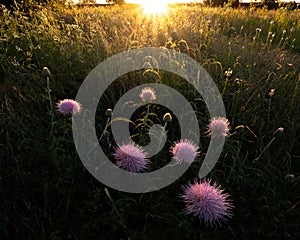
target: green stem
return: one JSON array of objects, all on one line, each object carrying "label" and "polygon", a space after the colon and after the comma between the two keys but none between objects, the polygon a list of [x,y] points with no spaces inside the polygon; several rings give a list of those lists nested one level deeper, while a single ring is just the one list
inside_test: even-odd
[{"label": "green stem", "polygon": [[54,109],[53,107],[51,95],[50,83],[50,79],[47,75],[46,79],[47,81],[47,91],[50,105],[51,117],[51,127],[50,132],[49,139],[51,139],[53,135],[53,130],[54,114],[53,109]]},{"label": "green stem", "polygon": [[103,137],[104,135],[104,133],[107,129],[108,125],[109,125],[110,117],[108,117],[105,127],[99,139],[100,142]]},{"label": "green stem", "polygon": [[223,96],[226,90],[228,83],[229,80],[227,76],[225,82],[221,95]]},{"label": "green stem", "polygon": [[117,207],[115,203],[110,195],[110,194],[107,188],[104,188],[106,194],[112,204],[113,208],[116,212],[119,217],[120,221],[121,224],[123,228],[126,235],[128,236],[127,228],[125,224],[125,222]]},{"label": "green stem", "polygon": [[273,137],[271,140],[262,151],[256,159],[255,157],[255,160],[259,160],[260,158],[264,153],[270,146],[274,141],[276,138],[277,137]]}]

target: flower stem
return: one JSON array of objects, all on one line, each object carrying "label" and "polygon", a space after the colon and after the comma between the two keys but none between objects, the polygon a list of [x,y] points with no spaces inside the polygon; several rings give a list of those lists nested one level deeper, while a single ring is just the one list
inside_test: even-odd
[{"label": "flower stem", "polygon": [[99,139],[100,142],[103,137],[104,135],[104,133],[107,129],[108,125],[109,125],[110,117],[108,117],[105,127]]},{"label": "flower stem", "polygon": [[47,91],[50,105],[51,119],[51,127],[50,132],[49,139],[51,139],[53,135],[53,130],[54,114],[53,109],[54,109],[53,107],[51,95],[50,80],[49,76],[46,77],[47,83]]},{"label": "flower stem", "polygon": [[125,226],[125,222],[116,205],[114,201],[110,195],[110,194],[107,188],[104,188],[104,190],[107,196],[112,204],[113,208],[116,212],[119,217],[120,221],[121,224],[123,228],[126,235],[128,236],[126,224]]},{"label": "flower stem", "polygon": [[274,141],[276,138],[277,137],[273,137],[271,140],[261,152],[258,157],[254,159],[256,161],[260,159],[260,158],[264,153],[270,146]]}]

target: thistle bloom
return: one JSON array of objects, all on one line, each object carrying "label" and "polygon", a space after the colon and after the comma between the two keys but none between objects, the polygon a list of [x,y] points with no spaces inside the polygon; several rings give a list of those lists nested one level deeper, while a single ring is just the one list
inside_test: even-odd
[{"label": "thistle bloom", "polygon": [[156,94],[154,90],[155,89],[153,89],[149,87],[145,87],[147,88],[143,88],[139,96],[140,96],[140,98],[144,101],[151,101],[156,99]]},{"label": "thistle bloom", "polygon": [[116,148],[114,155],[114,157],[116,160],[116,164],[121,168],[128,171],[133,172],[140,172],[148,169],[149,161],[147,158],[147,154],[143,151],[143,149],[134,143],[127,143],[129,144],[124,144]]},{"label": "thistle bloom", "polygon": [[228,199],[229,194],[223,193],[222,189],[214,183],[212,186],[210,180],[208,180],[196,181],[183,187],[184,194],[180,196],[186,204],[186,212],[202,219],[206,224],[210,224],[212,226],[225,220],[229,217],[231,217],[232,203]]},{"label": "thistle bloom", "polygon": [[79,112],[80,112],[81,108],[80,104],[77,102],[73,100],[67,99],[63,100],[60,100],[57,104],[58,112],[59,112],[64,115],[75,114]]},{"label": "thistle bloom", "polygon": [[216,117],[218,118],[212,118],[209,124],[208,125],[209,130],[208,131],[209,135],[220,136],[228,136],[229,128],[229,122],[226,118],[220,117]]},{"label": "thistle bloom", "polygon": [[195,158],[199,155],[198,149],[200,148],[196,146],[190,141],[185,139],[177,142],[175,144],[171,149],[171,152],[173,155],[172,159],[177,161],[180,163],[184,162],[189,163],[193,162]]}]

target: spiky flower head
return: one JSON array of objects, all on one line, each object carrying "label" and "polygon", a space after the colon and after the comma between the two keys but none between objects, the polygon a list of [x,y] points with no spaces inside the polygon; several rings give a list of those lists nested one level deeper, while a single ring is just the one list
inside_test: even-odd
[{"label": "spiky flower head", "polygon": [[142,100],[145,101],[152,101],[156,99],[156,94],[153,88],[147,87],[145,89],[144,87],[141,91],[140,95],[139,95]]},{"label": "spiky flower head", "polygon": [[64,115],[75,114],[79,112],[80,112],[81,108],[81,104],[76,101],[68,99],[64,99],[66,100],[60,100],[57,104],[58,112],[59,112]]},{"label": "spiky flower head", "polygon": [[194,183],[191,183],[183,187],[183,194],[180,196],[186,204],[185,208],[187,213],[198,217],[206,223],[204,224],[209,224],[212,226],[227,220],[228,218],[232,216],[232,210],[233,206],[230,200],[228,200],[229,194],[223,192],[220,186],[217,186],[216,183],[211,184],[211,180],[195,180]]},{"label": "spiky flower head", "polygon": [[221,117],[216,117],[211,119],[209,124],[208,125],[208,134],[214,136],[228,136],[229,130],[229,123],[228,119]]},{"label": "spiky flower head", "polygon": [[141,147],[132,142],[129,143],[125,144],[124,144],[120,146],[115,149],[114,157],[116,160],[116,164],[121,168],[128,171],[136,173],[137,172],[141,172],[148,169],[149,161],[147,158],[147,153],[145,153]]},{"label": "spiky flower head", "polygon": [[198,149],[200,148],[193,143],[193,142],[186,139],[181,139],[180,141],[176,142],[175,143],[173,147],[171,148],[171,152],[173,156],[172,159],[177,161],[180,163],[189,163],[193,162],[195,158],[199,155]]}]

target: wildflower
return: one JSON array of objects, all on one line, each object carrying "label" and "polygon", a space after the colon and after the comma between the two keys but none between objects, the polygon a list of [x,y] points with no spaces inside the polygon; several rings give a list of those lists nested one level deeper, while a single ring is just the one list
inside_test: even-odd
[{"label": "wildflower", "polygon": [[228,136],[229,128],[229,123],[227,119],[222,117],[215,117],[217,118],[212,118],[209,124],[208,125],[209,130],[208,131],[209,135],[220,136]]},{"label": "wildflower", "polygon": [[144,101],[151,101],[156,99],[156,94],[154,90],[155,89],[153,89],[149,87],[145,87],[147,88],[143,88],[139,96],[140,96],[140,98]]},{"label": "wildflower", "polygon": [[59,112],[64,115],[75,114],[79,112],[80,112],[81,108],[80,103],[77,102],[73,100],[67,99],[63,100],[62,100],[57,103],[57,107]]},{"label": "wildflower", "polygon": [[121,168],[128,171],[133,172],[140,172],[145,170],[148,169],[149,161],[146,157],[147,157],[147,155],[143,150],[143,149],[134,143],[127,143],[129,144],[124,144],[116,148],[114,155],[114,156],[116,160],[116,164]]},{"label": "wildflower", "polygon": [[193,184],[191,183],[183,187],[183,195],[180,196],[186,204],[186,212],[202,219],[206,224],[210,224],[212,226],[225,220],[229,217],[231,217],[232,203],[228,200],[229,194],[222,192],[225,191],[215,184],[211,185],[211,181],[209,179],[208,181],[204,179],[205,180],[195,181]]},{"label": "wildflower", "polygon": [[274,89],[275,88],[271,89],[268,95],[271,97],[274,96],[276,90]]},{"label": "wildflower", "polygon": [[196,146],[191,141],[184,139],[186,140],[181,140],[175,143],[175,145],[171,148],[171,152],[173,155],[172,159],[177,161],[181,163],[184,162],[189,163],[193,162],[195,158],[199,155],[198,149],[200,148]]}]

